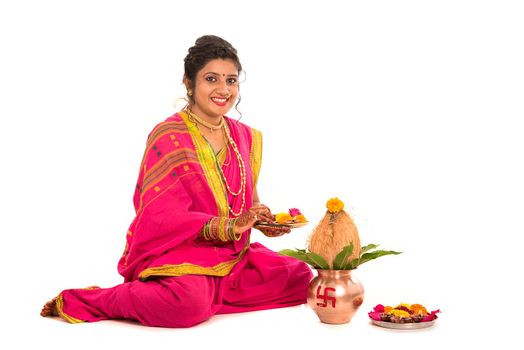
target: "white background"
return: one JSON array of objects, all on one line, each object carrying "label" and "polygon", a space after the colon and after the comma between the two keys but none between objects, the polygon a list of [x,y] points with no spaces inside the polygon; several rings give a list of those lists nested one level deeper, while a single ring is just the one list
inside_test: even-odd
[{"label": "white background", "polygon": [[[20,348],[46,342],[48,348],[178,348],[194,344],[198,346],[267,348],[272,347],[325,348],[359,346],[389,348],[495,345],[514,344],[521,312],[520,261],[524,188],[522,120],[524,88],[523,7],[518,1],[370,1],[349,2],[267,1],[2,1],[0,7],[0,68],[1,236],[2,296],[1,342],[11,342],[7,348]],[[307,306],[216,317],[192,329],[157,329],[119,321],[74,325],[39,317],[40,306],[63,289],[96,285],[108,287],[122,282],[115,269],[133,213],[132,196],[146,138],[152,128],[181,107],[182,88],[183,58],[197,37],[208,33],[222,36],[237,48],[248,79],[241,85],[243,122],[264,132],[264,155],[258,193],[275,212],[298,206],[313,223],[279,239],[268,239],[256,232],[252,236],[274,250],[305,246],[306,237],[323,214],[325,201],[334,195],[343,200],[359,226],[363,243],[376,243],[405,253],[371,262],[354,272],[366,288],[366,300],[350,324],[335,327],[322,324]],[[443,310],[434,328],[411,332],[390,331],[370,325],[366,314],[376,303],[393,304],[403,301]]]}]

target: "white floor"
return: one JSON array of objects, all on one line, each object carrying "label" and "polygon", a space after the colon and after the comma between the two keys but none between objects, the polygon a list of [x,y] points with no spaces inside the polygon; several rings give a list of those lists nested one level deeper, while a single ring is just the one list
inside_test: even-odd
[{"label": "white floor", "polygon": [[264,349],[285,346],[291,348],[323,349],[338,346],[364,346],[377,342],[382,343],[389,348],[403,348],[407,344],[426,344],[425,348],[436,348],[440,345],[450,342],[450,335],[455,335],[450,328],[449,318],[443,315],[434,327],[415,331],[399,331],[384,329],[371,325],[363,308],[348,325],[329,325],[320,323],[315,314],[306,305],[288,308],[231,315],[219,315],[195,327],[188,329],[169,329],[144,327],[134,323],[119,321],[107,321],[95,323],[72,325],[55,319],[39,318],[36,313],[19,321],[12,348],[33,348],[37,341],[49,342],[49,348],[58,349],[85,349],[102,348],[145,349],[178,348],[183,345],[198,348],[211,347],[215,349],[245,348]]},{"label": "white floor", "polygon": [[[390,293],[373,281],[374,270],[364,274],[361,270],[361,275],[367,275],[366,300],[349,324],[339,325],[322,324],[311,309],[305,305],[287,308],[228,315],[219,315],[193,328],[181,329],[152,328],[128,321],[104,321],[96,323],[70,324],[55,318],[43,318],[38,315],[42,303],[47,297],[49,287],[38,288],[39,278],[35,278],[35,285],[28,278],[18,291],[15,284],[10,285],[8,304],[3,306],[5,313],[1,320],[2,342],[10,345],[2,349],[32,349],[43,342],[48,349],[107,349],[111,348],[126,349],[176,349],[181,347],[224,349],[238,348],[261,349],[281,348],[304,349],[319,349],[365,347],[372,348],[403,349],[408,348],[441,349],[447,346],[460,347],[507,345],[513,344],[517,338],[516,323],[490,322],[471,311],[473,305],[480,305],[481,300],[472,294],[470,301],[464,298],[470,291],[455,290],[456,300],[450,299],[444,287],[436,287],[434,296],[427,292],[427,300],[433,299],[443,311],[433,327],[419,330],[392,330],[378,327],[370,323],[367,313],[379,300],[379,295],[389,299],[397,291],[393,287]],[[497,300],[488,300],[479,308],[489,313],[504,314],[504,310],[496,310]],[[499,305],[505,300],[499,300]]]}]

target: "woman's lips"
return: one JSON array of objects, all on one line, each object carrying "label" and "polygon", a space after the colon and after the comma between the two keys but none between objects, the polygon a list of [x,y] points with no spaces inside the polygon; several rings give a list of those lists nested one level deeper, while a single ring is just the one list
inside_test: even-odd
[{"label": "woman's lips", "polygon": [[212,97],[211,100],[217,105],[222,107],[226,105],[229,99],[228,98],[216,97]]}]

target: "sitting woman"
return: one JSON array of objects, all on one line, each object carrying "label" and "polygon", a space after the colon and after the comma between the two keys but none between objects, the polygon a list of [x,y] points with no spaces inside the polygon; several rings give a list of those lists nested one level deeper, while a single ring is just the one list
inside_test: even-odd
[{"label": "sitting woman", "polygon": [[[185,71],[183,81],[187,89],[188,104],[184,109],[156,126],[149,135],[134,196],[136,215],[127,232],[125,250],[118,264],[118,271],[124,278],[124,283],[111,288],[66,289],[44,306],[41,316],[58,316],[71,323],[116,319],[136,320],[147,326],[176,327],[188,327],[201,323],[214,315],[292,306],[306,302],[307,287],[312,277],[310,268],[299,260],[277,254],[259,243],[250,243],[250,231],[257,221],[272,221],[274,217],[268,207],[260,203],[256,188],[261,163],[262,141],[260,132],[224,115],[239,101],[239,76],[242,69],[235,47],[217,36],[203,36],[189,49],[184,61]],[[288,233],[288,228],[266,228],[259,228],[265,235],[273,237]]]}]

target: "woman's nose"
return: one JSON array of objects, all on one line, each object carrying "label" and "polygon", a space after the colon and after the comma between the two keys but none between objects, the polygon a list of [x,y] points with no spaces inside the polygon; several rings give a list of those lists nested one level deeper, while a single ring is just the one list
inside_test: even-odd
[{"label": "woman's nose", "polygon": [[224,80],[222,81],[220,81],[216,91],[221,95],[226,96],[231,94],[230,89],[226,81]]}]

